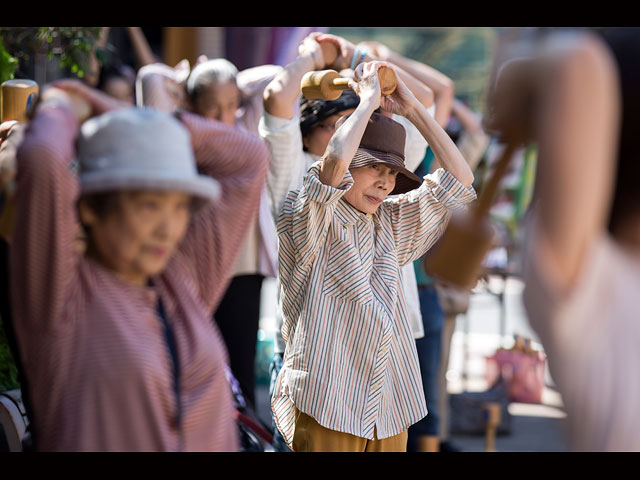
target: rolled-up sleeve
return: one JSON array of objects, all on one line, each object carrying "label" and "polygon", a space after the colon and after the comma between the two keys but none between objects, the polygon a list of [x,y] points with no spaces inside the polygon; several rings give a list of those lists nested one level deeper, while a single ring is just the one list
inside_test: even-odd
[{"label": "rolled-up sleeve", "polygon": [[305,167],[302,137],[299,126],[299,118],[287,119],[279,118],[264,112],[259,124],[258,130],[261,137],[267,141],[271,155],[271,161],[267,176],[267,189],[271,202],[273,218],[278,218],[288,192],[300,188],[296,184],[302,176]]}]

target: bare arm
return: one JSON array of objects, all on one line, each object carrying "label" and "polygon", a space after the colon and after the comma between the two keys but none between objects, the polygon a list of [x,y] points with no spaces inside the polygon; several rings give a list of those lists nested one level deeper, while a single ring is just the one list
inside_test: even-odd
[{"label": "bare arm", "polygon": [[473,183],[474,177],[472,172],[459,150],[449,136],[428,112],[425,108],[399,78],[396,90],[393,94],[381,99],[381,107],[386,111],[404,116],[414,124],[430,145],[440,165],[449,172],[464,186],[468,187]]},{"label": "bare arm", "polygon": [[473,174],[464,158],[452,140],[422,105],[416,105],[416,107],[408,112],[406,116],[418,129],[428,142],[440,166],[451,173],[456,179],[466,187],[471,186],[474,180]]},{"label": "bare arm", "polygon": [[[452,110],[452,114],[459,120],[464,131],[462,133],[456,144],[461,153],[473,171],[477,166],[490,141],[489,136],[484,132],[480,118],[474,112],[458,99],[454,99]],[[436,157],[430,166],[434,170],[440,167]]]},{"label": "bare arm", "polygon": [[[326,42],[333,44],[337,48],[339,53],[337,57],[329,66],[339,71],[346,69],[351,68],[354,54],[358,53],[354,44],[344,38],[330,34],[321,34],[317,36],[317,41],[322,44]],[[434,103],[434,92],[430,85],[417,78],[401,66],[390,61],[393,66],[397,74],[411,91],[419,102],[428,108]],[[377,56],[375,53],[367,51],[364,57],[355,59],[359,63],[375,61],[384,59]]]},{"label": "bare arm", "polygon": [[606,229],[616,166],[615,155],[620,108],[615,70],[609,54],[603,46],[592,38],[583,38],[571,51],[553,58],[549,66],[555,80],[550,83],[540,75],[541,93],[540,110],[535,120],[539,144],[539,165],[536,185],[538,200],[534,210],[543,254],[550,260],[546,266],[559,283],[560,288],[570,287],[577,278],[587,250],[594,238]]},{"label": "bare arm", "polygon": [[482,132],[482,125],[480,120],[473,111],[458,99],[453,99],[451,112],[460,122],[464,130],[470,133]]},{"label": "bare arm", "polygon": [[299,56],[282,70],[275,77],[267,86],[264,91],[264,108],[267,113],[276,117],[286,119],[293,119],[296,113],[295,106],[301,91],[301,81],[303,76],[308,72],[317,69],[321,69],[325,64],[321,47],[315,40],[313,35],[309,35],[305,40],[301,47]]},{"label": "bare arm", "polygon": [[380,104],[380,86],[377,71],[379,67],[375,62],[364,65],[363,72],[357,85],[352,81],[353,86],[360,98],[360,103],[353,113],[339,126],[330,140],[322,160],[319,177],[321,182],[336,188],[341,184],[360,143],[370,117]]},{"label": "bare arm", "polygon": [[127,32],[131,41],[135,55],[138,64],[138,68],[150,64],[155,63],[158,61],[153,53],[145,36],[140,27],[126,27]]},{"label": "bare arm", "polygon": [[405,57],[377,42],[364,42],[359,45],[371,51],[373,56],[380,60],[389,62],[396,66],[400,67],[400,72],[404,71],[406,75],[402,77],[405,82],[415,94],[415,92],[410,83],[405,79],[409,75],[419,82],[430,88],[433,92],[433,102],[435,105],[435,118],[439,125],[444,128],[447,124],[450,116],[454,107],[455,85],[451,78],[434,68],[421,62]]},{"label": "bare arm", "polygon": [[107,44],[109,33],[111,27],[102,27],[99,37],[94,47],[88,57],[88,64],[85,75],[84,80],[90,86],[94,87],[98,84],[101,65],[96,54],[96,49],[105,49]]}]

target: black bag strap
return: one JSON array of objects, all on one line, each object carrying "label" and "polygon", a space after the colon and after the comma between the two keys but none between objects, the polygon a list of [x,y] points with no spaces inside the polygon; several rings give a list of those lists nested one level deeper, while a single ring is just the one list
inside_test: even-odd
[{"label": "black bag strap", "polygon": [[182,410],[180,376],[180,367],[177,352],[177,347],[174,334],[168,321],[162,300],[158,296],[157,311],[158,315],[164,327],[165,337],[167,343],[171,358],[174,389],[174,394],[176,399],[177,411],[177,422],[179,431],[181,431],[182,419]]}]

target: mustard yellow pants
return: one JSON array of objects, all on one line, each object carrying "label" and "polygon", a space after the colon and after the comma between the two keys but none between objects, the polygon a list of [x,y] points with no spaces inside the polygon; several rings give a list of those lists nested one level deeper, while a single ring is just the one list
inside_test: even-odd
[{"label": "mustard yellow pants", "polygon": [[349,434],[328,429],[320,425],[316,420],[302,412],[296,409],[295,430],[292,446],[295,452],[406,452],[407,438],[407,430],[395,436],[383,439],[377,439],[377,434],[374,429],[375,441]]}]

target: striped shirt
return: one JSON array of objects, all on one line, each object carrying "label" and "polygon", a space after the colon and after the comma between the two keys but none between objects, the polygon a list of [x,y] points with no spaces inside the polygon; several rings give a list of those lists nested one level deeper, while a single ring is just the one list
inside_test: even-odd
[{"label": "striped shirt", "polygon": [[[271,153],[271,161],[267,181],[267,187],[272,207],[273,217],[277,219],[289,191],[300,189],[307,171],[316,162],[320,160],[320,156],[303,150],[303,144],[299,117],[288,119],[276,117],[265,111],[259,123],[259,133],[268,143]],[[427,149],[427,143],[423,136],[411,122],[402,116],[394,115],[393,119],[402,124],[406,131],[405,150],[405,166],[413,172],[423,160]],[[408,266],[401,271],[406,280],[405,289],[407,296],[409,316],[415,338],[421,338],[424,333],[413,266]],[[276,332],[273,352],[280,354],[286,349],[281,335],[282,317],[279,307],[276,313]],[[433,114],[434,109],[430,106],[429,113]]]},{"label": "striped shirt", "polygon": [[475,199],[475,191],[462,185],[448,172],[442,169],[425,177],[421,187],[406,194],[387,198],[374,215],[362,214],[341,198],[354,182],[348,172],[339,188],[324,185],[318,178],[320,161],[310,169],[301,189],[289,193],[278,221],[279,247],[279,282],[283,317],[282,336],[286,343],[283,367],[277,379],[272,400],[272,408],[278,427],[290,446],[293,440],[295,408],[313,417],[326,428],[370,439],[374,438],[375,427],[378,439],[400,434],[427,414],[414,337],[409,324],[400,268],[423,255],[441,235],[451,211]]},{"label": "striped shirt", "polygon": [[[189,130],[199,170],[217,179],[224,190],[221,199],[193,215],[185,238],[162,274],[152,279],[154,287],[139,287],[124,283],[109,270],[78,254],[74,246],[77,221],[75,205],[80,191],[77,180],[69,168],[74,155],[73,146],[78,126],[74,115],[65,108],[45,105],[30,123],[18,155],[16,202],[18,207],[11,252],[11,290],[16,334],[29,388],[38,450],[52,451],[233,451],[239,448],[230,389],[225,377],[226,348],[211,318],[228,283],[241,241],[256,211],[267,168],[268,150],[259,138],[185,112],[180,119]],[[181,419],[179,423],[171,358],[162,323],[156,309],[160,298],[174,334],[180,375]]]}]

